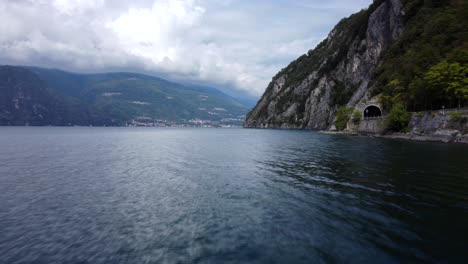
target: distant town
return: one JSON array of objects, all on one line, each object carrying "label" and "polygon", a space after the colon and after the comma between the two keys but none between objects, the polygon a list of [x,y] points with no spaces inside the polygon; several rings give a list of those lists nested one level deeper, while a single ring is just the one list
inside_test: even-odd
[{"label": "distant town", "polygon": [[218,121],[212,120],[208,120],[195,118],[195,119],[175,121],[160,119],[153,119],[149,117],[138,117],[130,121],[125,125],[128,127],[201,127],[205,128],[216,127],[222,127],[226,128],[237,127],[242,127],[245,116],[236,116],[238,117],[226,118],[222,119]]}]

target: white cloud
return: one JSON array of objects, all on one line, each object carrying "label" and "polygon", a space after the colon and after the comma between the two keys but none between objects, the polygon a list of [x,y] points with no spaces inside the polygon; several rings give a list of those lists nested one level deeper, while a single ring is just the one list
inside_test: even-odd
[{"label": "white cloud", "polygon": [[53,6],[60,12],[71,15],[74,13],[80,13],[87,10],[99,8],[104,6],[105,0],[54,0],[53,2]]},{"label": "white cloud", "polygon": [[274,74],[291,61],[316,45],[341,18],[367,6],[372,0],[347,1],[343,0],[332,0],[325,2],[317,0],[275,1],[259,0],[255,2],[244,0],[103,0],[1,0],[0,5],[0,15],[2,19],[0,26],[0,64],[21,64],[63,68],[68,70],[86,72],[122,70],[150,73],[177,80],[199,82],[215,86],[219,85],[245,91],[253,95],[261,94]]},{"label": "white cloud", "polygon": [[107,27],[113,30],[119,38],[120,42],[126,50],[130,51],[135,55],[152,59],[155,64],[163,62],[166,58],[172,61],[181,59],[178,57],[180,54],[179,49],[183,49],[182,39],[184,32],[193,28],[205,11],[202,7],[195,5],[193,0],[189,1],[175,0],[161,0],[155,2],[151,8],[132,8],[111,22],[107,23]]}]

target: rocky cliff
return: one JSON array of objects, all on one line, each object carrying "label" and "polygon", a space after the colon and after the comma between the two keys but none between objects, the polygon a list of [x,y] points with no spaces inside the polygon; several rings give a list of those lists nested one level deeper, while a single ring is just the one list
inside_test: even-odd
[{"label": "rocky cliff", "polygon": [[326,129],[333,126],[337,108],[342,105],[353,106],[371,99],[369,92],[372,88],[373,73],[381,62],[383,54],[401,34],[404,29],[405,14],[403,4],[398,0],[374,1],[369,8],[340,21],[324,41],[315,48],[299,58],[281,71],[275,76],[256,106],[248,115],[244,124],[245,127],[260,128],[295,128]]}]

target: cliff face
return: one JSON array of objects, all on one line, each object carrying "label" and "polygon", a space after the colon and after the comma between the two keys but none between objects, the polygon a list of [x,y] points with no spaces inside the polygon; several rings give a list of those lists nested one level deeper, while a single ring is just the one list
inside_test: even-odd
[{"label": "cliff face", "polygon": [[373,3],[369,8],[342,20],[332,31],[326,39],[313,50],[297,59],[275,76],[256,106],[247,116],[244,126],[255,128],[297,128],[326,129],[333,125],[336,110],[339,105],[355,106],[360,102],[370,99],[368,93],[371,87],[372,76],[373,72],[379,64],[383,53],[402,33],[404,25],[404,13],[402,3],[398,0],[380,0]]}]

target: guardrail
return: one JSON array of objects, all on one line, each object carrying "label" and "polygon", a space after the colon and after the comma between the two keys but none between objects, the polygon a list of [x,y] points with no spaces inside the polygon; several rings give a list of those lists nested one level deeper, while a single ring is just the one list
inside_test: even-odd
[{"label": "guardrail", "polygon": [[378,116],[376,117],[364,117],[363,121],[364,120],[376,120],[383,119],[387,116]]},{"label": "guardrail", "polygon": [[410,112],[413,113],[429,113],[436,112],[441,114],[457,112],[464,113],[468,113],[468,107],[465,107],[461,108],[454,108],[444,109],[432,110],[426,111]]},{"label": "guardrail", "polygon": [[445,109],[437,110],[440,112],[455,112],[468,113],[468,108],[453,108],[451,109]]},{"label": "guardrail", "polygon": [[[415,114],[420,113],[426,114],[429,113],[433,113],[435,112],[444,115],[450,113],[458,112],[463,113],[467,113],[468,115],[468,107],[463,107],[465,108],[457,108],[443,109],[428,111],[410,112]],[[384,119],[388,116],[386,115],[382,116],[370,117],[365,117],[361,120],[364,121],[379,120]]]},{"label": "guardrail", "polygon": [[[453,108],[447,109],[431,110],[427,111],[409,112],[412,113],[431,113],[436,112],[440,114],[453,113],[453,112],[468,113],[468,107],[463,107],[465,108]],[[384,119],[388,116],[386,115],[382,116],[372,117],[364,117],[363,120],[375,120]]]}]

